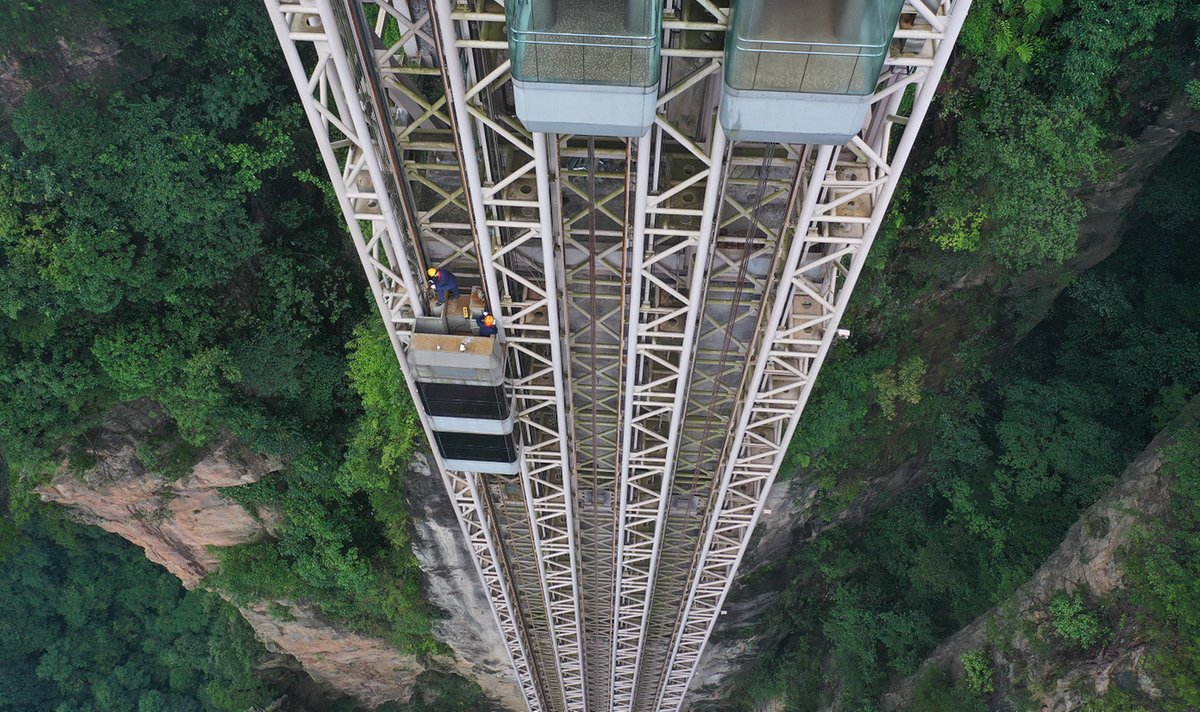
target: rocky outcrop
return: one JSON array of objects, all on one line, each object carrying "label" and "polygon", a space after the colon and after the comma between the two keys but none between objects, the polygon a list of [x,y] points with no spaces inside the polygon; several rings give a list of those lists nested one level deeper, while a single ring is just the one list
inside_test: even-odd
[{"label": "rocky outcrop", "polygon": [[228,441],[208,449],[187,476],[175,481],[166,480],[148,468],[139,453],[149,435],[162,427],[164,419],[157,410],[144,402],[114,409],[106,426],[93,435],[90,453],[96,463],[81,473],[70,472],[65,465],[49,484],[38,488],[43,500],[71,507],[75,518],[118,535],[143,548],[148,559],[165,567],[189,588],[194,588],[203,576],[215,569],[218,563],[208,547],[235,545],[266,534],[266,524],[220,494],[221,489],[251,483],[282,467],[278,461],[254,454]]},{"label": "rocky outcrop", "polygon": [[[74,83],[79,82],[101,84],[112,79],[120,52],[118,44],[105,27],[92,27],[76,40],[68,41],[60,36],[33,59],[16,53],[0,54],[0,115],[20,105],[29,91],[36,89],[60,99]],[[26,65],[36,64],[36,71],[26,71]]]},{"label": "rocky outcrop", "polygon": [[270,652],[284,653],[297,659],[307,674],[327,687],[353,697],[370,708],[395,700],[407,701],[418,675],[426,669],[414,656],[402,655],[384,641],[361,636],[322,620],[318,613],[309,607],[292,603],[283,605],[277,602],[273,605],[261,604],[241,608],[241,613]]},{"label": "rocky outcrop", "polygon": [[[316,683],[373,707],[391,701],[408,701],[418,675],[431,668],[475,678],[500,710],[525,708],[493,619],[442,484],[423,456],[416,456],[410,470],[409,502],[415,523],[413,547],[425,571],[429,600],[448,614],[437,625],[433,636],[458,654],[421,659],[400,653],[384,641],[357,634],[322,619],[312,607],[292,601],[269,601],[241,608],[241,613],[270,652],[293,656]],[[154,404],[139,402],[115,408],[104,427],[91,434],[88,454],[95,462],[81,472],[64,467],[51,482],[38,489],[42,499],[68,507],[73,519],[103,528],[140,546],[151,560],[167,568],[191,589],[220,564],[209,547],[231,546],[271,535],[275,516],[265,509],[252,514],[220,493],[222,489],[251,483],[283,467],[278,460],[255,454],[233,441],[224,441],[198,454],[184,476],[171,481],[147,465],[147,445],[167,424]]]},{"label": "rocky outcrop", "polygon": [[[1181,422],[1194,422],[1200,412],[1200,396],[1193,399],[1175,425],[1160,433],[1124,471],[1119,481],[1105,496],[1088,508],[1067,533],[1061,545],[1007,602],[983,615],[945,641],[922,665],[922,672],[932,666],[949,668],[955,676],[962,675],[961,655],[987,645],[997,630],[1014,630],[1002,635],[1004,649],[993,653],[993,664],[1007,677],[1005,686],[1034,690],[1044,712],[1068,712],[1079,709],[1089,695],[1103,695],[1112,684],[1153,696],[1158,692],[1141,667],[1147,651],[1134,630],[1117,630],[1115,640],[1092,657],[1074,661],[1068,670],[1061,669],[1061,662],[1039,652],[1040,645],[1028,633],[1047,627],[1046,605],[1057,594],[1083,593],[1094,600],[1123,586],[1123,574],[1117,557],[1135,527],[1163,514],[1169,502],[1169,478],[1162,474],[1163,450],[1173,441],[1173,434]],[[885,699],[885,708],[896,709],[907,700],[917,675],[899,684]],[[1023,620],[1027,625],[1012,625]]]},{"label": "rocky outcrop", "polygon": [[1029,271],[1016,278],[1005,290],[1006,298],[1021,298],[1021,323],[1016,325],[1016,336],[1021,336],[1045,318],[1058,295],[1070,282],[1063,279],[1063,274],[1078,275],[1100,263],[1119,247],[1128,211],[1156,168],[1189,132],[1200,132],[1200,113],[1190,107],[1187,96],[1179,95],[1159,113],[1154,124],[1147,127],[1137,139],[1111,152],[1110,159],[1116,170],[1107,180],[1086,186],[1083,191],[1086,214],[1080,224],[1077,254],[1060,267]]},{"label": "rocky outcrop", "polygon": [[466,547],[455,514],[440,477],[424,454],[416,454],[410,462],[405,485],[406,498],[414,525],[413,550],[425,575],[424,588],[428,600],[443,610],[446,616],[435,625],[434,638],[449,644],[458,655],[452,660],[438,659],[438,663],[466,677],[474,677],[496,705],[507,710],[524,710],[526,705],[512,671],[512,667],[472,559]]}]

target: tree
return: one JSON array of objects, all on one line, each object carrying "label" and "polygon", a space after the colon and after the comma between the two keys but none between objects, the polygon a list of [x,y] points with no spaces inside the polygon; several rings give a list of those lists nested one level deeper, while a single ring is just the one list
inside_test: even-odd
[{"label": "tree", "polygon": [[241,712],[251,706],[266,704],[278,691],[258,678],[256,664],[266,653],[238,613],[212,593],[185,590],[173,576],[145,560],[140,550],[109,533],[60,521],[50,531],[39,518],[25,525],[26,546],[0,563],[0,614],[6,622],[0,634],[0,709],[15,711],[68,709],[113,710],[180,710]]}]

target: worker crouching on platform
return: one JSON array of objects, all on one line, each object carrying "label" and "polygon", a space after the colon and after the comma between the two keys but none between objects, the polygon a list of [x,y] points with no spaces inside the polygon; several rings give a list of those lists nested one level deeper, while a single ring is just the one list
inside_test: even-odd
[{"label": "worker crouching on platform", "polygon": [[437,298],[437,305],[441,305],[447,300],[447,294],[451,298],[458,298],[460,295],[456,278],[453,273],[446,269],[439,269],[430,267],[427,271],[429,278],[429,285],[436,292]]},{"label": "worker crouching on platform", "polygon": [[485,311],[483,314],[475,319],[479,327],[479,336],[494,336],[498,333],[498,329],[496,321],[493,315]]}]

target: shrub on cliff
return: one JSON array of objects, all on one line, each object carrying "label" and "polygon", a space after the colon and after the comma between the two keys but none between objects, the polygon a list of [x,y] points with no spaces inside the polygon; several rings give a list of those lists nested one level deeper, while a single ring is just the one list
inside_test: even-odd
[{"label": "shrub on cliff", "polygon": [[1123,560],[1138,618],[1147,633],[1151,646],[1148,668],[1157,682],[1165,687],[1170,696],[1162,703],[1164,711],[1175,712],[1200,708],[1200,594],[1200,494],[1200,426],[1194,422],[1185,426],[1177,435],[1178,441],[1165,451],[1163,474],[1172,478],[1170,507],[1166,516],[1136,532]]},{"label": "shrub on cliff", "polygon": [[405,472],[419,426],[388,337],[377,317],[360,324],[350,345],[350,380],[364,407],[352,428],[340,466],[331,454],[314,447],[290,462],[287,472],[229,493],[248,505],[268,505],[283,514],[276,539],[218,550],[222,567],[207,581],[232,595],[240,602],[277,598],[309,602],[333,618],[343,621],[358,631],[384,637],[406,652],[427,653],[440,650],[430,636],[432,610],[422,598],[420,568],[412,553],[408,537],[409,517],[402,492]]}]

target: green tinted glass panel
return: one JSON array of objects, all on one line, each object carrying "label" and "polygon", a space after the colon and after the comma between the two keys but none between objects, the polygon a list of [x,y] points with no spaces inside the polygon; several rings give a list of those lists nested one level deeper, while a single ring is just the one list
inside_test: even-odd
[{"label": "green tinted glass panel", "polygon": [[659,0],[509,0],[506,8],[513,74],[517,80],[619,86],[646,87],[658,83],[663,3]]},{"label": "green tinted glass panel", "polygon": [[509,401],[504,386],[487,386],[417,382],[419,395],[427,413],[431,416],[502,420],[508,417],[510,413]]},{"label": "green tinted glass panel", "polygon": [[864,95],[874,91],[904,0],[738,0],[734,5],[733,31],[726,46],[726,82],[733,89]]},{"label": "green tinted glass panel", "polygon": [[517,449],[511,434],[499,435],[434,431],[434,437],[444,458],[458,460],[503,462],[508,463],[515,462],[517,458]]}]

